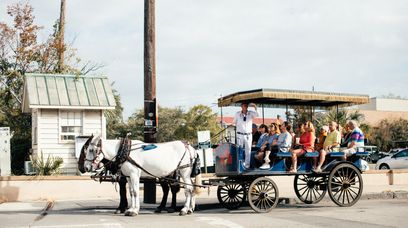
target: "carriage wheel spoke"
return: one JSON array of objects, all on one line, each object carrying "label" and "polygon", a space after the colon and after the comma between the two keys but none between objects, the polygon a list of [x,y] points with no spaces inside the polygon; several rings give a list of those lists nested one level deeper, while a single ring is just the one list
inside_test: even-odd
[{"label": "carriage wheel spoke", "polygon": [[349,203],[350,202],[349,193],[348,189],[346,189],[345,193],[346,191],[346,195],[347,203]]},{"label": "carriage wheel spoke", "polygon": [[347,189],[350,190],[352,192],[356,195],[358,195],[357,191],[356,193],[352,188]]},{"label": "carriage wheel spoke", "polygon": [[319,194],[320,197],[320,195],[317,190],[313,188],[312,192],[316,200],[318,197],[316,194],[316,193]]}]

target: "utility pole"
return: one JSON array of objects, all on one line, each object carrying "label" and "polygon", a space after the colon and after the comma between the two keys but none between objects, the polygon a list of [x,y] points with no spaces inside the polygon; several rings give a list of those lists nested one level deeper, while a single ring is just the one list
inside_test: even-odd
[{"label": "utility pole", "polygon": [[57,70],[60,74],[63,71],[64,67],[64,55],[65,49],[64,40],[65,20],[65,9],[66,3],[65,5],[65,0],[61,0],[60,12],[60,16],[58,30],[57,38],[58,56],[58,61]]},{"label": "utility pole", "polygon": [[[156,141],[157,124],[156,83],[156,71],[155,48],[155,0],[145,0],[144,5],[144,120],[144,141],[148,143],[155,143]],[[154,179],[153,181],[144,181],[144,203],[156,203],[156,185]]]}]

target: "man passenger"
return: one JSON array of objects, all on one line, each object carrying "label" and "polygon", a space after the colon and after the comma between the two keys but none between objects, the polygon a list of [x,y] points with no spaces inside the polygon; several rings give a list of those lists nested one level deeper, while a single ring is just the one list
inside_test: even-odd
[{"label": "man passenger", "polygon": [[325,160],[327,154],[334,151],[338,151],[338,147],[340,144],[341,139],[341,135],[339,131],[337,129],[337,123],[333,121],[331,121],[328,127],[330,132],[326,137],[323,144],[322,149],[318,152],[320,152],[320,156],[319,163],[315,169],[313,170],[316,172],[322,172],[321,168]]},{"label": "man passenger", "polygon": [[358,151],[358,147],[364,147],[364,135],[360,128],[358,126],[357,122],[353,120],[352,120],[347,123],[347,124],[351,131],[350,137],[349,140],[347,147],[348,148],[341,151],[345,153],[345,155],[344,159],[351,156],[357,152]]},{"label": "man passenger", "polygon": [[275,159],[276,155],[279,151],[284,152],[288,152],[292,145],[292,135],[290,132],[292,127],[289,122],[285,121],[282,125],[278,126],[280,127],[280,133],[277,140],[272,143],[269,148],[266,152],[265,159],[264,158],[265,162],[260,168],[261,169],[269,169],[271,160],[273,161]]}]

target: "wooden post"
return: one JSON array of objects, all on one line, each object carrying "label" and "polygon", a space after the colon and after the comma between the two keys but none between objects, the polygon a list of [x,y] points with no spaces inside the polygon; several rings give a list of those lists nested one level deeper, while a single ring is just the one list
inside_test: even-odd
[{"label": "wooden post", "polygon": [[[144,141],[150,143],[155,143],[156,141],[157,114],[156,109],[156,84],[155,39],[155,0],[145,0],[144,5],[144,120]],[[154,179],[153,181],[144,181],[144,203],[149,203],[156,204],[156,185]]]},{"label": "wooden post", "polygon": [[65,20],[65,0],[61,0],[60,13],[59,25],[58,29],[57,40],[58,50],[57,48],[58,54],[58,60],[57,71],[60,73],[62,73],[64,69],[64,55],[65,49],[64,40]]}]

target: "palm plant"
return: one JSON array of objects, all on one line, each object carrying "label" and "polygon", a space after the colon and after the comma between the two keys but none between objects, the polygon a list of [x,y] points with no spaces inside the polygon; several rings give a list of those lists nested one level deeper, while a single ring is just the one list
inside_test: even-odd
[{"label": "palm plant", "polygon": [[357,123],[361,123],[363,122],[365,118],[364,114],[361,113],[357,110],[352,110],[342,109],[337,111],[336,109],[332,109],[326,112],[323,112],[316,114],[316,126],[319,128],[324,125],[326,125],[331,122],[333,121],[337,122],[340,126],[345,126],[345,125],[349,120],[353,120],[359,122]]},{"label": "palm plant", "polygon": [[33,164],[33,167],[36,172],[37,175],[45,175],[43,176],[51,175],[60,174],[60,168],[63,162],[63,159],[59,157],[55,157],[50,155],[49,154],[46,160],[44,160],[43,153],[41,153],[40,156],[36,155],[37,156],[31,156],[31,160]]}]

